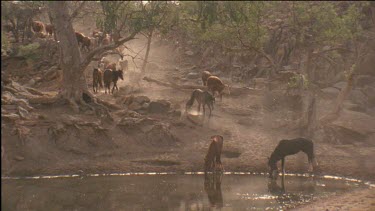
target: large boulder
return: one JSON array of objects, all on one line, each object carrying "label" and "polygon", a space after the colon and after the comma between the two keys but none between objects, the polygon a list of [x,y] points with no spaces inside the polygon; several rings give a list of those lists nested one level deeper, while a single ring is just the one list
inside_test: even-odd
[{"label": "large boulder", "polygon": [[167,113],[170,108],[171,104],[169,101],[165,100],[156,100],[158,101],[153,101],[149,103],[148,110],[151,113]]},{"label": "large boulder", "polygon": [[189,56],[193,56],[194,54],[194,52],[190,50],[186,51],[185,50],[185,55]]},{"label": "large boulder", "polygon": [[341,90],[345,88],[347,84],[348,83],[344,81],[340,81],[342,82],[339,82],[335,84],[334,85],[333,87],[338,89]]},{"label": "large boulder", "polygon": [[359,141],[364,141],[370,136],[375,133],[375,126],[374,128],[375,121],[375,117],[366,114],[361,112],[351,111],[344,109],[340,114],[339,118],[332,122],[329,126],[331,130],[333,130],[337,140],[341,143],[351,143]]},{"label": "large boulder", "polygon": [[368,98],[368,105],[372,107],[373,106],[375,106],[375,87],[369,86],[366,85],[362,90],[362,91]]},{"label": "large boulder", "polygon": [[340,91],[339,89],[332,87],[327,87],[329,88],[325,88],[321,90],[324,94],[328,95],[333,97],[338,95]]},{"label": "large boulder", "polygon": [[349,95],[349,98],[352,102],[366,107],[367,105],[368,99],[366,95],[360,90],[358,89],[354,89],[353,91],[352,89]]},{"label": "large boulder", "polygon": [[355,78],[355,86],[358,87],[363,87],[367,85],[369,85],[375,82],[375,78],[374,76],[366,75],[360,75],[356,77]]},{"label": "large boulder", "polygon": [[134,96],[133,102],[134,102],[138,103],[142,105],[144,103],[149,103],[150,101],[150,99],[146,96],[136,96],[135,98]]},{"label": "large boulder", "polygon": [[196,79],[200,78],[200,74],[198,73],[190,72],[192,73],[188,73],[186,77],[189,79]]},{"label": "large boulder", "polygon": [[177,137],[172,134],[170,130],[170,125],[162,123],[154,119],[150,118],[123,117],[118,125],[122,130],[135,138],[139,142],[145,145],[149,145],[157,147],[170,146],[175,146],[179,141]]},{"label": "large boulder", "polygon": [[142,109],[142,105],[140,103],[133,101],[129,106],[128,104],[128,109],[131,110],[136,110],[134,111],[141,109]]}]

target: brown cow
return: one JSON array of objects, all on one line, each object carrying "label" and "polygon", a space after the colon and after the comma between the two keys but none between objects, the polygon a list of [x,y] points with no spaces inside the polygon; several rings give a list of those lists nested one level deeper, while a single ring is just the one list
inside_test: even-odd
[{"label": "brown cow", "polygon": [[203,71],[202,74],[201,78],[202,78],[203,85],[206,86],[207,86],[207,79],[211,76],[213,75],[208,71]]},{"label": "brown cow", "polygon": [[221,79],[216,76],[210,76],[207,80],[207,85],[209,92],[210,90],[215,97],[215,92],[219,92],[218,93],[220,97],[221,102],[222,100],[222,96],[223,92],[225,89],[226,87],[228,90],[228,94],[230,94],[230,90],[228,85],[224,84]]},{"label": "brown cow", "polygon": [[78,42],[78,45],[81,45],[79,44],[83,45],[83,41],[85,36],[81,33],[77,32],[75,32],[76,38]]},{"label": "brown cow", "polygon": [[45,28],[46,32],[48,35],[52,36],[55,30],[54,26],[51,24],[45,24]]},{"label": "brown cow", "polygon": [[112,71],[116,70],[116,63],[112,63],[108,65],[107,64],[106,69],[111,69]]},{"label": "brown cow", "polygon": [[216,170],[216,164],[218,164],[219,169],[223,171],[223,167],[221,161],[221,155],[223,144],[223,137],[219,135],[215,135],[211,137],[211,141],[207,154],[205,158],[204,171],[206,175],[207,171]]},{"label": "brown cow", "polygon": [[35,33],[39,33],[43,32],[44,28],[44,23],[40,21],[32,21],[32,28]]},{"label": "brown cow", "polygon": [[82,44],[82,48],[86,48],[87,50],[88,51],[89,51],[92,43],[90,38],[85,36],[83,38]]},{"label": "brown cow", "polygon": [[102,41],[102,45],[109,45],[110,44],[110,40],[111,40],[109,33],[108,35],[107,33]]},{"label": "brown cow", "polygon": [[99,89],[102,88],[103,88],[103,72],[98,68],[94,68],[93,73],[93,92],[95,93],[101,90]]}]

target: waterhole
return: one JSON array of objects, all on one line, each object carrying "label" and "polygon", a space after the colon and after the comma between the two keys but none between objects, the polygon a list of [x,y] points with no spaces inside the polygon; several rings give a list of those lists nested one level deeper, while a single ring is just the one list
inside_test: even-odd
[{"label": "waterhole", "polygon": [[188,172],[183,174],[169,173],[120,173],[104,176],[97,174],[93,174],[82,177],[75,175],[46,176],[23,178],[2,178],[1,210],[206,210],[210,209],[235,210],[284,210],[308,203],[319,198],[326,197],[360,188],[369,188],[369,185],[359,180],[353,180],[337,177],[308,177],[301,175],[287,175],[284,180],[280,176],[276,182],[271,182],[266,175],[240,172],[227,172],[222,175],[216,175],[210,174],[205,176],[201,173]]}]

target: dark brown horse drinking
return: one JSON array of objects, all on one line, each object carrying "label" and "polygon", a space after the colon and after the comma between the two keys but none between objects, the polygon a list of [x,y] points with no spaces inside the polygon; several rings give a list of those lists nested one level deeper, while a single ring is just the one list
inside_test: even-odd
[{"label": "dark brown horse drinking", "polygon": [[314,150],[314,145],[312,141],[308,139],[302,138],[295,138],[297,139],[285,140],[281,140],[277,146],[269,159],[268,163],[269,169],[269,177],[276,180],[278,173],[277,163],[280,159],[282,162],[282,172],[284,177],[285,171],[285,158],[286,156],[295,154],[301,151],[307,154],[308,158],[309,165],[310,169],[312,167],[313,171],[317,166],[317,163],[315,159]]},{"label": "dark brown horse drinking", "polygon": [[[107,88],[108,90],[108,92],[113,94],[115,87],[117,91],[118,90],[117,83],[118,79],[124,80],[123,77],[123,70],[116,70],[106,69],[104,72],[104,77],[103,75],[104,81],[105,93],[107,93]],[[110,85],[112,81],[114,85],[113,86],[112,90],[111,92]]]}]

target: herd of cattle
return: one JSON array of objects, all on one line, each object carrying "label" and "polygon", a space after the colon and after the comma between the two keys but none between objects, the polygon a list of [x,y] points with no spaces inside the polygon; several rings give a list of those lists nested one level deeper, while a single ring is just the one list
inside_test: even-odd
[{"label": "herd of cattle", "polygon": [[[91,37],[89,36],[85,36],[83,33],[75,31],[75,35],[78,42],[78,45],[82,48],[80,49],[85,50],[89,51],[92,47],[103,45],[107,45],[114,41],[113,37],[118,39],[121,37],[117,36],[117,37],[110,34],[104,33],[98,30],[94,30]],[[32,32],[41,38],[52,37],[53,37],[54,33],[55,33],[55,29],[54,25],[50,24],[44,23],[41,21],[33,21],[32,20],[31,25]],[[16,29],[12,25],[8,23],[9,24],[4,24],[3,27],[6,32],[11,32]]]}]

